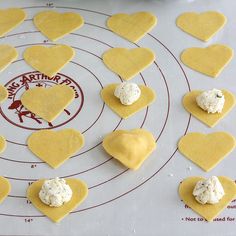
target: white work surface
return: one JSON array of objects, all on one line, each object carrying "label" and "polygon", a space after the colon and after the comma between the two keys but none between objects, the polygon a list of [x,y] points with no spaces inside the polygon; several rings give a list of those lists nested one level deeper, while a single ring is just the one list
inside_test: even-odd
[{"label": "white work surface", "polygon": [[[236,226],[235,222],[236,214],[235,202],[230,203],[231,208],[225,209],[219,216],[217,222],[207,223],[191,210],[186,208],[179,198],[177,190],[180,180],[190,176],[201,176],[224,175],[236,179],[235,165],[236,167],[235,151],[210,172],[206,173],[182,156],[176,149],[177,142],[184,133],[192,131],[200,132],[227,131],[236,136],[235,122],[236,118],[236,108],[215,127],[211,129],[189,115],[184,109],[181,103],[182,96],[191,89],[200,89],[225,88],[236,94],[235,78],[236,72],[236,62],[234,58],[217,79],[210,78],[185,67],[179,60],[180,53],[187,47],[203,47],[216,43],[222,43],[236,49],[236,19],[235,14],[236,0],[167,0],[163,1],[135,0],[104,0],[50,1],[54,5],[48,6],[49,1],[37,0],[0,1],[0,8],[21,7],[27,12],[27,20],[0,40],[0,44],[8,43],[16,47],[19,53],[19,59],[0,74],[1,83],[12,89],[13,95],[1,105],[0,132],[8,141],[6,150],[0,157],[0,174],[9,179],[12,186],[11,193],[0,206],[0,235],[81,235],[85,236],[172,235],[219,235],[226,236],[235,235]],[[28,150],[25,144],[28,136],[36,129],[47,128],[48,124],[39,119],[34,119],[15,103],[27,86],[32,87],[38,85],[47,87],[57,82],[74,86],[79,96],[52,125],[57,129],[72,127],[84,133],[86,144],[79,153],[55,170],[43,163]],[[119,77],[106,68],[99,57],[111,47],[125,47],[132,48],[138,46],[151,48],[156,53],[156,62],[132,80],[140,84],[145,83],[156,91],[157,98],[154,104],[126,120],[122,120],[105,105],[99,95],[102,86],[119,81]],[[58,81],[49,81],[35,76],[33,81],[29,76],[34,70],[22,60],[22,52],[32,44],[52,45],[33,25],[32,18],[38,12],[49,9],[61,12],[73,11],[83,15],[86,24],[80,29],[56,42],[75,47],[76,55],[72,61],[62,69]],[[26,190],[31,181],[41,178],[51,178],[55,176],[80,178],[89,185],[89,197],[73,212],[56,225],[26,201]],[[115,129],[128,129],[142,127],[151,131],[157,140],[157,149],[145,162],[139,170],[135,171],[128,170],[106,154],[100,145],[104,135]],[[132,13],[137,11],[150,11],[158,17],[158,23],[155,28],[135,45],[121,38],[108,30],[105,23],[109,15],[122,12]],[[229,20],[220,32],[207,43],[202,42],[181,31],[175,24],[176,17],[186,11],[205,11],[214,10],[222,12]],[[26,77],[20,76],[26,73]]]}]

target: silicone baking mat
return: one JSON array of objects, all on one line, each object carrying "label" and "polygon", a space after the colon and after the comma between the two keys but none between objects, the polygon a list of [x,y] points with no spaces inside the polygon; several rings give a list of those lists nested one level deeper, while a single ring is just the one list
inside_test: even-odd
[{"label": "silicone baking mat", "polygon": [[[177,191],[179,182],[185,177],[198,175],[207,177],[213,175],[226,175],[236,180],[235,163],[235,150],[220,164],[209,173],[204,172],[181,155],[176,148],[177,140],[188,131],[202,132],[227,131],[236,136],[235,120],[236,116],[235,109],[214,128],[210,129],[188,114],[181,105],[182,96],[191,89],[200,89],[225,88],[236,94],[235,78],[236,62],[232,61],[216,80],[190,70],[180,63],[179,56],[182,50],[189,47],[204,47],[214,43],[223,43],[235,49],[236,36],[235,32],[236,18],[232,9],[236,9],[236,2],[232,0],[199,0],[193,1],[179,0],[148,1],[133,0],[61,1],[25,0],[17,1],[9,0],[0,2],[0,8],[21,7],[27,12],[27,18],[22,24],[0,39],[1,44],[7,43],[15,46],[19,53],[19,58],[0,75],[1,83],[7,87],[10,93],[7,101],[2,104],[0,110],[0,131],[7,139],[7,149],[0,157],[0,174],[9,179],[13,190],[0,207],[0,235],[126,235],[235,235],[236,202],[232,202],[228,208],[224,210],[214,222],[208,223],[185,206],[179,198]],[[105,105],[99,95],[100,90],[107,84],[121,81],[119,77],[107,69],[101,61],[102,53],[112,47],[148,47],[156,53],[156,60],[151,66],[134,78],[134,82],[152,87],[156,91],[157,99],[151,106],[126,120],[122,120]],[[85,18],[85,26],[56,42],[72,46],[76,52],[74,59],[52,80],[35,71],[23,61],[22,52],[31,45],[54,45],[33,26],[32,19],[35,14],[44,10],[55,10],[61,12],[77,12]],[[55,176],[80,178],[88,183],[89,195],[85,202],[58,224],[53,223],[32,206],[25,196],[26,190],[30,183],[40,178],[51,178]],[[31,154],[26,145],[26,138],[36,130],[44,128],[60,129],[72,126],[84,133],[86,143],[83,149],[55,171]],[[101,143],[104,135],[116,129],[130,129],[142,127],[151,131],[156,138],[157,149],[145,162],[138,171],[130,171],[111,158],[102,150]],[[75,100],[55,122],[49,123],[27,113],[23,107],[19,105],[19,98],[26,88],[38,86],[48,87],[58,83],[67,84],[75,89],[77,95]],[[205,11],[216,10],[226,15],[228,21],[224,28],[209,42],[204,43],[186,34],[175,26],[175,18],[184,11]],[[128,42],[107,29],[105,23],[110,15],[121,12],[131,13],[138,11],[150,11],[158,17],[158,25],[136,44]]]}]

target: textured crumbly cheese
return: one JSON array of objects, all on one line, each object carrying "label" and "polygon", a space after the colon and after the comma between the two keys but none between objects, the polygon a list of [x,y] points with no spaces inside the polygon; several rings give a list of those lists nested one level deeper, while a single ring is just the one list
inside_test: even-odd
[{"label": "textured crumbly cheese", "polygon": [[141,91],[137,84],[133,83],[124,82],[120,84],[115,88],[114,95],[118,98],[119,98],[121,103],[124,105],[130,105],[137,101],[139,98],[141,94]]},{"label": "textured crumbly cheese", "polygon": [[197,96],[196,101],[199,107],[201,107],[201,108],[209,113],[221,113],[224,106],[225,100],[224,95],[223,95],[221,90],[213,89],[212,90],[206,91]]},{"label": "textured crumbly cheese", "polygon": [[59,207],[71,200],[72,195],[72,191],[69,185],[67,185],[65,180],[57,177],[55,179],[45,180],[44,184],[43,184],[41,189],[39,193],[39,198],[40,198],[42,202],[51,207]]},{"label": "textured crumbly cheese", "polygon": [[199,203],[204,204],[208,203],[209,204],[214,204],[218,203],[220,199],[224,196],[225,193],[223,188],[219,180],[216,176],[212,176],[211,178],[204,180],[202,180],[198,181],[193,191],[193,194],[195,198]]}]

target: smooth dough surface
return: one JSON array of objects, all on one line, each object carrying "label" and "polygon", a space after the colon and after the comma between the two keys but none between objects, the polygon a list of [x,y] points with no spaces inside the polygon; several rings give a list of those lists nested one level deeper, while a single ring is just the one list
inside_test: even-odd
[{"label": "smooth dough surface", "polygon": [[65,45],[57,45],[49,47],[41,46],[42,45],[38,45],[27,48],[24,52],[24,60],[31,66],[35,69],[44,74],[50,77],[53,77],[58,72],[73,58],[75,54],[74,49],[69,46]]},{"label": "smooth dough surface", "polygon": [[7,145],[6,140],[3,136],[0,136],[0,153],[3,153],[5,150]]},{"label": "smooth dough surface", "polygon": [[155,59],[155,55],[150,49],[146,48],[137,48],[133,49],[119,48],[113,48],[108,50],[104,53],[102,57],[105,64],[110,70],[121,76],[121,78],[125,80],[129,80],[142,71],[150,65],[152,64]]},{"label": "smooth dough surface", "polygon": [[205,171],[209,171],[212,169],[228,155],[235,148],[236,142],[235,138],[231,134],[224,132],[215,132],[210,134],[206,134],[194,132],[195,133],[189,133],[181,138],[178,144],[178,148],[181,153],[190,160],[199,166]]},{"label": "smooth dough surface", "polygon": [[105,136],[102,144],[107,153],[119,161],[127,167],[135,170],[138,169],[151,153],[155,150],[156,146],[155,140],[153,136],[149,131],[142,129],[134,129],[130,131],[122,130],[117,130]]},{"label": "smooth dough surface", "polygon": [[30,111],[34,113],[39,116],[45,120],[49,122],[51,122],[57,118],[70,103],[74,100],[75,94],[74,90],[68,86],[66,85],[55,85],[49,88],[37,87],[35,87],[27,90],[22,94],[21,99],[22,104]]},{"label": "smooth dough surface", "polygon": [[4,102],[6,100],[8,96],[8,90],[4,87],[6,86],[0,85],[0,103]]},{"label": "smooth dough surface", "polygon": [[41,12],[36,15],[35,16],[33,20],[35,25],[44,35],[50,39],[50,40],[55,41],[83,26],[84,22],[83,18],[77,13],[69,12],[65,13],[61,13],[53,11],[45,11]]},{"label": "smooth dough surface", "polygon": [[157,17],[152,14],[148,12],[138,12],[130,15],[122,13],[116,14],[108,18],[107,23],[107,27],[115,33],[124,38],[127,39],[132,42],[137,42],[151,30],[157,23]]},{"label": "smooth dough surface", "polygon": [[223,94],[225,98],[225,102],[224,107],[221,113],[217,113],[211,114],[208,113],[202,109],[197,105],[196,98],[199,94],[203,92],[204,91],[197,90],[193,90],[185,95],[182,101],[183,103],[184,108],[200,121],[204,123],[210,127],[213,127],[231,111],[235,105],[236,102],[235,97],[232,93],[226,90],[222,90]]},{"label": "smooth dough surface", "polygon": [[17,50],[13,47],[9,45],[5,44],[1,44],[0,47],[0,72],[4,70],[6,68],[18,57],[18,54]]},{"label": "smooth dough surface", "polygon": [[186,205],[187,205],[194,211],[203,217],[208,221],[211,221],[216,217],[229,205],[231,201],[235,199],[236,195],[236,185],[234,181],[227,177],[223,176],[218,176],[219,180],[224,188],[225,194],[219,203],[211,205],[212,204],[207,204],[203,205],[197,202],[192,194],[193,190],[195,186],[198,181],[203,179],[205,178],[197,177],[190,177],[182,181],[182,182],[179,186],[179,193],[180,197]]},{"label": "smooth dough surface", "polygon": [[59,222],[60,221],[81,204],[86,198],[88,194],[88,188],[86,184],[82,181],[78,179],[69,178],[71,179],[66,179],[66,183],[69,185],[73,192],[71,200],[62,206],[60,207],[51,207],[45,204],[40,200],[39,196],[39,192],[45,180],[43,179],[37,181],[31,184],[28,188],[27,193],[27,197],[37,209],[53,221],[55,222]]},{"label": "smooth dough surface", "polygon": [[4,35],[12,30],[17,26],[23,22],[26,17],[26,15],[25,11],[19,8],[10,8],[6,9],[0,9],[0,37],[4,36]]},{"label": "smooth dough surface", "polygon": [[6,197],[7,197],[11,190],[11,186],[9,181],[5,178],[1,176],[0,177],[0,203],[2,203]]},{"label": "smooth dough surface", "polygon": [[222,14],[218,12],[214,11],[208,11],[206,12],[201,13],[191,12],[186,12],[182,14],[178,17],[176,22],[177,26],[187,33],[201,40],[206,41],[207,41],[213,37],[225,24],[227,20],[225,16]]},{"label": "smooth dough surface", "polygon": [[102,89],[101,92],[101,96],[104,102],[116,113],[122,118],[126,119],[127,118],[133,115],[137,112],[143,109],[149,105],[154,101],[156,96],[154,91],[146,86],[142,85],[138,85],[141,91],[141,95],[139,99],[134,103],[131,105],[123,105],[118,98],[114,96],[114,92],[116,88],[119,84],[110,84]]},{"label": "smooth dough surface", "polygon": [[224,45],[217,44],[215,44],[208,47],[204,48],[195,47],[184,50],[181,55],[181,61],[187,66],[194,70],[202,73],[211,77],[217,77],[223,70],[233,57],[234,52],[232,51],[234,50],[229,47]]},{"label": "smooth dough surface", "polygon": [[68,159],[83,147],[84,143],[84,138],[82,134],[78,131],[73,129],[66,129],[57,131],[49,130],[42,130],[32,133],[29,137],[27,141],[28,147],[35,155],[48,164],[53,168],[57,168],[61,165]]}]

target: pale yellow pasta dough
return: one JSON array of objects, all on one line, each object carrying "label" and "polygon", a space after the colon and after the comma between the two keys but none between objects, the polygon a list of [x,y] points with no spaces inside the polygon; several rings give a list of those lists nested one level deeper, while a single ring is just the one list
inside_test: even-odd
[{"label": "pale yellow pasta dough", "polygon": [[65,180],[68,185],[69,185],[72,190],[72,196],[71,200],[60,207],[51,207],[45,204],[41,201],[39,197],[39,193],[43,184],[45,180],[43,179],[37,181],[31,184],[28,188],[27,193],[27,197],[37,209],[45,215],[50,219],[55,222],[59,222],[60,221],[81,204],[86,198],[88,194],[88,188],[86,184],[82,181],[78,179],[70,178]]},{"label": "pale yellow pasta dough", "polygon": [[9,32],[17,26],[23,22],[26,17],[26,13],[22,9],[18,8],[11,8],[7,9],[0,9],[0,37],[4,36],[5,34]]},{"label": "pale yellow pasta dough", "polygon": [[143,109],[149,105],[154,101],[156,96],[154,91],[146,86],[142,85],[138,85],[141,91],[141,95],[139,99],[134,103],[131,105],[123,105],[118,98],[114,96],[114,92],[116,88],[119,84],[110,84],[101,90],[101,96],[105,103],[115,112],[121,117],[125,119],[133,115],[137,112]]},{"label": "pale yellow pasta dough", "polygon": [[11,186],[9,181],[5,178],[1,176],[0,177],[0,202],[1,204],[10,192],[11,190]]},{"label": "pale yellow pasta dough", "polygon": [[7,67],[18,57],[18,53],[15,48],[9,45],[3,44],[1,45],[0,46],[0,72],[4,70]]},{"label": "pale yellow pasta dough", "polygon": [[142,71],[151,64],[152,64],[155,59],[155,55],[150,49],[146,48],[137,48],[133,49],[119,48],[112,48],[105,52],[102,57],[105,64],[110,70],[121,76],[121,78],[125,80],[129,80]]},{"label": "pale yellow pasta dough", "polygon": [[138,169],[147,158],[156,148],[156,144],[155,140],[153,136],[149,131],[142,129],[134,129],[130,131],[122,130],[117,130],[105,136],[102,144],[107,153],[119,161],[127,167],[135,170]]},{"label": "pale yellow pasta dough", "polygon": [[57,131],[49,130],[42,130],[32,133],[29,137],[27,141],[28,147],[34,154],[53,168],[57,168],[83,147],[84,143],[84,139],[82,134],[78,131],[73,129],[65,129]]},{"label": "pale yellow pasta dough", "polygon": [[49,47],[41,46],[42,45],[38,45],[27,48],[24,52],[24,60],[31,66],[35,69],[44,74],[50,77],[53,77],[58,72],[73,58],[75,53],[73,48],[69,46],[65,45],[57,45]]},{"label": "pale yellow pasta dough", "polygon": [[180,185],[179,186],[179,193],[180,197],[187,206],[188,206],[194,211],[203,217],[208,221],[211,221],[216,217],[229,205],[231,201],[235,199],[236,195],[236,185],[234,181],[227,177],[223,176],[219,176],[218,178],[224,189],[225,194],[221,200],[216,204],[207,204],[203,205],[197,202],[192,194],[193,190],[195,186],[198,181],[203,179],[205,178],[197,177],[190,177],[182,181]]},{"label": "pale yellow pasta dough", "polygon": [[181,138],[178,144],[178,148],[181,153],[190,160],[196,164],[200,167],[205,171],[209,171],[212,169],[228,155],[235,148],[236,142],[234,137],[228,133],[224,132],[217,132],[205,135],[207,134],[193,132],[195,133],[189,133]]},{"label": "pale yellow pasta dough", "polygon": [[181,60],[184,64],[192,69],[202,73],[211,77],[217,77],[222,71],[225,67],[230,61],[233,57],[233,49],[227,46],[218,44],[215,44],[205,48],[192,47],[194,48],[189,48],[183,51],[181,55]]},{"label": "pale yellow pasta dough", "polygon": [[83,18],[77,13],[69,12],[64,13],[60,13],[53,11],[45,11],[41,12],[36,15],[35,16],[33,20],[35,25],[44,35],[50,39],[50,40],[55,41],[83,26],[84,22]]},{"label": "pale yellow pasta dough", "polygon": [[210,127],[213,127],[231,111],[235,105],[236,99],[235,101],[235,96],[230,92],[226,90],[222,90],[223,94],[225,98],[225,103],[223,109],[221,113],[208,113],[202,109],[198,106],[196,101],[196,97],[204,91],[196,90],[195,90],[186,94],[183,99],[183,105],[185,109],[189,112],[195,117]]},{"label": "pale yellow pasta dough", "polygon": [[136,42],[138,41],[150,31],[157,23],[157,17],[152,14],[148,12],[137,12],[135,13],[130,15],[122,13],[116,14],[108,18],[107,23],[107,27],[115,33],[126,39],[127,39],[132,42]]},{"label": "pale yellow pasta dough", "polygon": [[187,33],[201,40],[206,41],[207,41],[213,37],[225,24],[227,20],[225,16],[222,14],[218,12],[214,11],[208,11],[206,12],[201,13],[191,12],[186,12],[182,14],[178,17],[176,22],[177,26]]},{"label": "pale yellow pasta dough", "polygon": [[7,145],[6,142],[5,138],[2,136],[0,136],[0,153],[4,152],[6,148]]},{"label": "pale yellow pasta dough", "polygon": [[0,103],[4,102],[6,100],[8,96],[8,90],[2,85],[0,85]]},{"label": "pale yellow pasta dough", "polygon": [[22,104],[30,111],[41,117],[45,120],[49,122],[51,122],[57,118],[70,103],[74,100],[75,94],[74,90],[68,86],[66,85],[55,85],[49,88],[37,87],[35,87],[27,90],[22,94],[21,99]]}]

